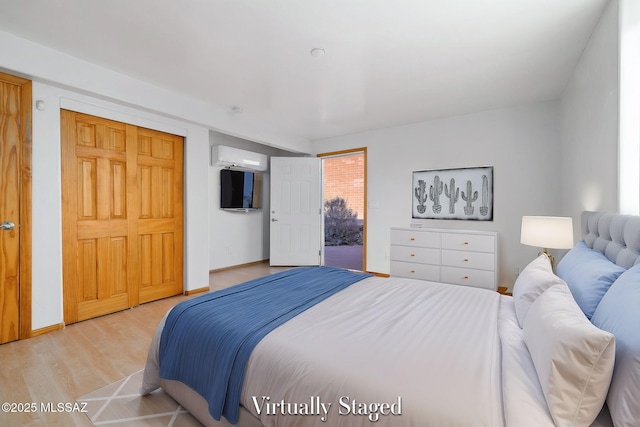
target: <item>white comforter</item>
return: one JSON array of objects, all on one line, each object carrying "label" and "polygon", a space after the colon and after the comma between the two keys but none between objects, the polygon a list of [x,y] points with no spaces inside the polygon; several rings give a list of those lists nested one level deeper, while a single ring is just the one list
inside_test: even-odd
[{"label": "white comforter", "polygon": [[[273,331],[258,344],[248,362],[241,400],[242,404],[266,426],[369,426],[373,420],[379,426],[504,426],[501,385],[501,351],[498,329],[499,294],[487,290],[398,278],[389,279],[373,277],[357,283],[301,314]],[[157,357],[152,349],[145,373],[144,389],[151,390],[157,386]]]}]

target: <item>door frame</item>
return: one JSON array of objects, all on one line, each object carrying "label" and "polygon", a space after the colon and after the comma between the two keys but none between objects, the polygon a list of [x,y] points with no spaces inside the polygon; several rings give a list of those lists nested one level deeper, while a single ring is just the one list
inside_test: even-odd
[{"label": "door frame", "polygon": [[[364,186],[363,187],[363,261],[363,271],[366,271],[367,257],[367,148],[365,147],[322,153],[315,155],[320,158],[327,157],[332,157],[350,155],[357,153],[362,153],[364,158],[363,171]],[[322,179],[323,185],[322,198],[324,198],[324,173]]]},{"label": "door frame", "polygon": [[19,241],[20,248],[19,255],[19,322],[18,339],[22,340],[32,336],[32,218],[31,212],[32,200],[32,81],[0,72],[0,80],[7,83],[19,85],[21,94],[20,113],[21,118],[19,164],[19,202],[20,206],[19,215],[20,236]]}]

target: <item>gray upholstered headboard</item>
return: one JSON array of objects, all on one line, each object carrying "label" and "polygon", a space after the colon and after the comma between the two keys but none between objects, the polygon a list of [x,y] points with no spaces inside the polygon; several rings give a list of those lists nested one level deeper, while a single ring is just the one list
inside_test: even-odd
[{"label": "gray upholstered headboard", "polygon": [[581,229],[582,239],[593,249],[604,253],[608,259],[626,269],[630,268],[634,265],[640,263],[640,216],[625,215],[585,211],[581,217]]}]

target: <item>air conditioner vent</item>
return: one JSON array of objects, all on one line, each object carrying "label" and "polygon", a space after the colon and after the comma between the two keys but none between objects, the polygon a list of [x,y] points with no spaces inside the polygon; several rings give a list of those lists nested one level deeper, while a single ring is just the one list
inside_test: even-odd
[{"label": "air conditioner vent", "polygon": [[266,155],[223,145],[213,145],[211,148],[211,166],[234,167],[259,171],[266,171],[268,167],[268,156]]}]

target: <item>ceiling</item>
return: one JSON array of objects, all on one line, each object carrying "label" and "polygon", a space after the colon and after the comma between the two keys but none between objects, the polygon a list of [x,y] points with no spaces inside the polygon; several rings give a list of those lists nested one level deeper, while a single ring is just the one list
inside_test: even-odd
[{"label": "ceiling", "polygon": [[[0,0],[0,29],[10,33],[116,71],[230,110],[235,106],[244,110],[241,114],[268,122],[280,133],[313,140],[507,106],[559,98],[608,0],[172,0]],[[309,54],[314,47],[326,51],[321,57]]]}]

